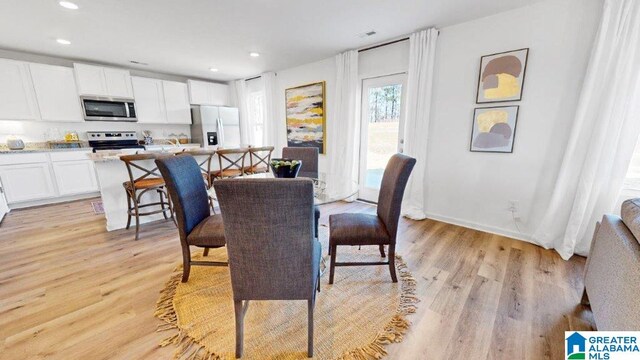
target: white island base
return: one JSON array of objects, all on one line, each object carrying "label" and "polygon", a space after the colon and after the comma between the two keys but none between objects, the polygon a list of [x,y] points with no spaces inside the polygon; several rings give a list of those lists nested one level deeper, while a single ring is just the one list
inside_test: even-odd
[{"label": "white island base", "polygon": [[[107,231],[111,231],[125,228],[127,223],[127,213],[128,207],[127,202],[127,198],[123,183],[129,180],[129,176],[126,167],[125,163],[120,160],[118,156],[103,156],[100,154],[94,154],[93,158],[99,181],[101,196],[105,213]],[[155,191],[149,191],[142,196],[141,204],[155,202],[159,202],[159,194]],[[140,224],[156,221],[164,218],[162,213],[140,217]],[[151,160],[138,163],[145,168],[153,169],[155,165],[154,161]],[[149,207],[141,209],[142,212],[155,210],[157,207]],[[135,218],[131,219],[131,228],[134,229],[135,225]],[[139,176],[143,173],[134,171],[134,176]]]}]

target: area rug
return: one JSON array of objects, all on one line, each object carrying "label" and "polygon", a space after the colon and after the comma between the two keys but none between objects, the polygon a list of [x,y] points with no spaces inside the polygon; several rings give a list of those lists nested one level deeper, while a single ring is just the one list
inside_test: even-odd
[{"label": "area rug", "polygon": [[93,201],[95,202],[91,202],[91,205],[93,210],[96,215],[105,214],[103,202],[101,201]]},{"label": "area rug", "polygon": [[[314,359],[380,359],[386,355],[385,345],[395,342],[400,342],[410,325],[406,315],[416,312],[415,280],[399,255],[396,262],[399,283],[392,284],[387,266],[341,267],[336,269],[334,285],[328,285],[328,270],[321,280],[321,292],[317,294],[315,313]],[[163,290],[154,315],[164,321],[157,331],[168,331],[170,335],[159,345],[163,346],[176,345],[175,359],[235,359],[235,325],[231,283],[228,268],[192,266],[189,281],[181,284],[181,266],[178,266]],[[244,350],[243,359],[307,359],[307,301],[251,301],[245,318]],[[380,261],[377,245],[359,248],[355,247],[339,247],[337,255],[339,261]],[[226,261],[226,249],[211,250],[206,260]],[[323,252],[326,256],[328,229],[320,229]]]}]

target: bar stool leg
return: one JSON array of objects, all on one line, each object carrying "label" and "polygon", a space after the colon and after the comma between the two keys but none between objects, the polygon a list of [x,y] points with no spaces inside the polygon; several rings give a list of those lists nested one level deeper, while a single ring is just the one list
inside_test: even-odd
[{"label": "bar stool leg", "polygon": [[139,200],[135,191],[135,189],[133,193],[134,199],[133,198],[134,207],[134,211],[136,224],[135,235],[135,240],[139,240],[139,229],[140,225],[139,212]]},{"label": "bar stool leg", "polygon": [[127,230],[130,228],[132,216],[131,213],[132,209],[131,198],[130,192],[126,189],[127,199],[127,205],[128,203],[127,210],[127,217],[128,215],[126,228]]}]

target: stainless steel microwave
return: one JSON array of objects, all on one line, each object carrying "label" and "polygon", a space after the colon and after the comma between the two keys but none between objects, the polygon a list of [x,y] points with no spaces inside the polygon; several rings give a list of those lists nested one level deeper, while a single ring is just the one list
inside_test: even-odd
[{"label": "stainless steel microwave", "polygon": [[119,121],[136,122],[137,120],[134,99],[126,99],[105,97],[83,96],[81,100],[85,121]]}]

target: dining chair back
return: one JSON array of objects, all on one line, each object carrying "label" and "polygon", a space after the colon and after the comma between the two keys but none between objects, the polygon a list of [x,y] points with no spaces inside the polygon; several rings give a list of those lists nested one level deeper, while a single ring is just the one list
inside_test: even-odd
[{"label": "dining chair back", "polygon": [[214,182],[224,221],[236,319],[236,357],[242,356],[243,328],[243,318],[250,300],[308,300],[308,354],[312,357],[313,347],[313,311],[316,291],[319,287],[319,267],[321,255],[320,243],[314,238],[313,221],[314,202],[313,183],[310,179],[228,179]]},{"label": "dining chair back", "polygon": [[378,197],[377,214],[384,224],[390,236],[392,244],[395,244],[402,202],[405,190],[409,177],[416,162],[416,159],[399,153],[392,156],[387,165],[384,172]]},{"label": "dining chair back", "polygon": [[270,172],[270,164],[272,153],[275,147],[271,146],[265,146],[263,147],[249,147],[249,153],[250,165],[246,172],[252,174],[259,173],[263,173]]},{"label": "dining chair back", "polygon": [[302,162],[299,174],[300,177],[318,178],[319,165],[319,152],[318,148],[312,147],[284,147],[282,150],[282,157],[288,159],[301,160]]},{"label": "dining chair back", "polygon": [[218,149],[216,152],[218,159],[219,170],[212,171],[213,178],[216,179],[231,178],[245,175],[244,174],[245,168],[245,160],[249,151],[248,148],[239,148],[235,149]]},{"label": "dining chair back", "polygon": [[168,191],[174,205],[183,255],[183,283],[188,280],[191,264],[200,265],[227,266],[227,262],[191,261],[190,252],[190,246],[196,246],[205,248],[205,257],[208,248],[217,248],[225,245],[224,230],[221,215],[210,215],[209,202],[205,184],[202,177],[201,170],[194,157],[188,154],[173,157],[157,159],[156,163],[165,180]]}]

